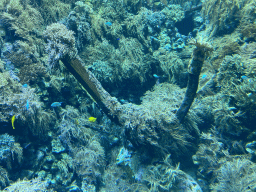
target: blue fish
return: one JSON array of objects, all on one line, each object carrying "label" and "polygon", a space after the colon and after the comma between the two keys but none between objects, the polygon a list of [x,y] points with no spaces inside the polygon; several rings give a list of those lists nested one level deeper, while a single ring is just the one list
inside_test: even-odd
[{"label": "blue fish", "polygon": [[62,102],[55,102],[51,104],[51,107],[60,107]]},{"label": "blue fish", "polygon": [[202,79],[204,79],[208,76],[205,74],[203,76],[202,74]]},{"label": "blue fish", "polygon": [[248,77],[243,75],[243,76],[240,77],[244,80],[247,80],[248,78]]},{"label": "blue fish", "polygon": [[105,24],[110,27],[111,25],[112,27],[112,23],[110,22],[106,22]]},{"label": "blue fish", "polygon": [[28,111],[29,107],[29,100],[27,100],[26,104],[26,108]]},{"label": "blue fish", "polygon": [[23,84],[22,86],[23,88],[27,88],[29,86],[27,84]]},{"label": "blue fish", "polygon": [[128,102],[128,101],[123,99],[122,99],[119,101],[123,104],[129,103]]},{"label": "blue fish", "polygon": [[242,76],[241,77],[241,78],[243,81],[247,81],[252,82],[252,80],[248,77],[244,75]]},{"label": "blue fish", "polygon": [[154,77],[158,79],[161,77],[157,76],[159,75],[153,74],[153,78]]}]

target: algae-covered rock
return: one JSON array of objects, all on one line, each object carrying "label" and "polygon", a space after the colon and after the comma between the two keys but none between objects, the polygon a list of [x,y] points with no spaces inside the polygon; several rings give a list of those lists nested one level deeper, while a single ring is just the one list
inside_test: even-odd
[{"label": "algae-covered rock", "polygon": [[64,151],[65,149],[61,143],[60,139],[59,138],[57,139],[53,139],[51,143],[52,145],[52,152],[55,153],[59,153]]},{"label": "algae-covered rock", "polygon": [[1,88],[7,85],[8,84],[8,80],[10,77],[9,72],[3,72],[5,73],[0,73],[0,88]]},{"label": "algae-covered rock", "polygon": [[256,155],[256,141],[252,141],[252,142],[247,143],[245,147],[246,151],[251,154]]}]

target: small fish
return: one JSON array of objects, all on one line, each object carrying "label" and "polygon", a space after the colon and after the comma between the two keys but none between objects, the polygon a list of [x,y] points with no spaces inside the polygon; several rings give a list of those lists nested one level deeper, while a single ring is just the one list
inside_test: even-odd
[{"label": "small fish", "polygon": [[106,22],[105,24],[110,27],[111,25],[112,27],[112,23],[110,22]]},{"label": "small fish", "polygon": [[248,98],[252,101],[250,102],[255,102],[256,100],[256,93],[252,92],[247,94]]},{"label": "small fish", "polygon": [[55,102],[51,104],[51,107],[60,107],[62,102]]},{"label": "small fish", "polygon": [[80,124],[78,120],[79,119],[75,119],[75,124],[78,125]]},{"label": "small fish", "polygon": [[163,76],[159,76],[155,74],[153,74],[153,76],[156,80],[156,85],[159,85],[161,83],[162,79]]},{"label": "small fish", "polygon": [[161,77],[157,76],[159,75],[153,74],[153,78],[154,77],[158,79]]},{"label": "small fish", "polygon": [[13,129],[15,129],[14,124],[15,119],[15,115],[13,115],[11,119],[11,121]]},{"label": "small fish", "polygon": [[26,149],[27,147],[31,145],[31,141],[30,143],[25,144],[24,148]]},{"label": "small fish", "polygon": [[163,79],[167,77],[164,75],[160,76],[156,74],[153,74],[153,77],[157,79]]},{"label": "small fish", "polygon": [[117,38],[118,42],[120,39],[121,38]]},{"label": "small fish", "polygon": [[29,100],[27,100],[26,107],[27,111],[29,108]]},{"label": "small fish", "polygon": [[124,99],[120,99],[120,102],[123,104],[127,104],[128,102],[128,101]]},{"label": "small fish", "polygon": [[87,119],[91,122],[95,122],[97,118],[93,117],[90,117]]},{"label": "small fish", "polygon": [[252,80],[246,76],[244,75],[240,77],[242,78],[241,79],[244,81],[252,82]]},{"label": "small fish", "polygon": [[28,86],[28,84],[23,84],[22,86],[23,88],[27,88]]},{"label": "small fish", "polygon": [[248,77],[243,75],[243,76],[240,77],[244,80],[247,80],[248,78]]},{"label": "small fish", "polygon": [[207,75],[205,73],[203,76],[202,74],[202,79],[208,78],[207,77]]}]

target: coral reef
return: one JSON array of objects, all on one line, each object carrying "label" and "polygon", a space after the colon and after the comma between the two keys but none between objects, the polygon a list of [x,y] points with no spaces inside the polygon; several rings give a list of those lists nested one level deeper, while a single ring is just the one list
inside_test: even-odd
[{"label": "coral reef", "polygon": [[142,184],[133,183],[128,180],[129,176],[119,167],[116,165],[109,165],[106,170],[103,176],[103,181],[104,187],[99,191],[111,191],[115,192],[122,191],[146,191],[148,190],[147,187]]},{"label": "coral reef", "polygon": [[156,57],[160,62],[160,67],[159,71],[162,76],[166,76],[168,77],[168,82],[181,86],[182,88],[186,86],[187,78],[185,67],[185,65],[183,62],[175,52],[170,52],[166,49],[160,48],[158,50],[154,52],[154,57]]},{"label": "coral reef", "polygon": [[2,164],[5,164],[8,169],[12,169],[12,166],[15,164],[14,161],[19,163],[20,165],[23,157],[23,152],[22,148],[19,143],[15,143],[14,137],[7,134],[2,134],[4,135],[0,135],[1,146],[0,151],[0,159]]},{"label": "coral reef", "polygon": [[210,187],[215,191],[253,191],[256,189],[255,174],[255,163],[251,162],[250,160],[241,158],[237,158],[227,162],[224,161],[220,168],[216,171],[218,175],[217,178],[217,183],[215,183]]},{"label": "coral reef", "polygon": [[255,131],[256,107],[256,58],[256,16],[255,0],[146,0],[84,0],[0,0],[0,172],[0,185],[3,191],[174,191],[256,191],[255,179],[256,135]]},{"label": "coral reef", "polygon": [[238,26],[239,22],[239,20],[237,16],[239,13],[239,8],[240,10],[242,6],[243,7],[244,2],[243,1],[235,0],[229,1],[223,0],[225,1],[216,0],[212,0],[208,2],[204,1],[202,7],[202,11],[203,15],[207,17],[212,23],[211,23],[214,28],[212,30],[214,34],[226,33],[230,33]]},{"label": "coral reef", "polygon": [[76,11],[71,12],[68,17],[66,23],[67,28],[75,32],[76,44],[78,51],[81,51],[85,46],[87,44],[92,40],[92,35],[90,23],[90,17],[89,15],[93,13],[91,6],[88,5],[81,1],[79,1],[74,4],[76,5],[74,9]]},{"label": "coral reef", "polygon": [[[12,192],[10,191],[25,192],[35,191],[42,192],[48,190],[48,188],[47,190],[48,185],[46,181],[42,181],[38,178],[35,178],[31,180],[23,179],[25,180],[19,180],[3,190],[4,191],[5,191]],[[53,191],[51,190],[49,189],[49,191]]]},{"label": "coral reef", "polygon": [[93,141],[89,141],[89,142],[85,147],[81,148],[76,148],[72,150],[73,156],[73,165],[77,174],[80,176],[85,177],[89,180],[90,177],[90,182],[95,181],[97,180],[95,179],[101,175],[101,172],[104,165],[104,150],[100,145],[98,141],[94,140]]},{"label": "coral reef", "polygon": [[77,52],[76,48],[75,47],[75,39],[73,35],[75,33],[72,31],[67,29],[65,25],[57,23],[55,23],[51,25],[47,27],[47,28],[44,32],[44,37],[48,40],[48,44],[47,45],[46,50],[49,56],[48,59],[49,57],[48,63],[51,69],[56,63],[61,58],[66,54],[68,54],[71,58],[75,56]]},{"label": "coral reef", "polygon": [[[19,87],[16,92],[11,92],[5,89],[1,96],[2,96],[4,102],[1,105],[2,113],[4,116],[6,120],[11,117],[9,116],[15,115],[17,121],[20,121],[20,125],[24,126],[28,128],[27,132],[28,131],[32,132],[33,135],[37,136],[41,136],[45,135],[47,130],[48,130],[51,123],[54,118],[54,114],[49,111],[46,111],[42,109],[43,103],[39,101],[39,98],[37,94],[35,94],[35,89],[28,87]],[[4,96],[4,95],[9,92],[9,93],[8,97]]]},{"label": "coral reef", "polygon": [[69,1],[67,2],[59,0],[44,0],[40,1],[34,0],[30,0],[31,4],[39,11],[43,18],[45,24],[50,24],[58,21],[62,19],[67,16],[69,12],[71,7],[71,3],[74,3],[75,0]]},{"label": "coral reef", "polygon": [[2,167],[0,167],[0,186],[3,187],[7,187],[5,186],[9,185],[9,183],[8,172]]},{"label": "coral reef", "polygon": [[202,139],[201,145],[200,143],[199,148],[195,155],[192,156],[194,164],[198,165],[199,167],[198,171],[199,177],[205,178],[210,177],[210,176],[214,170],[218,169],[220,164],[218,161],[219,159],[224,157],[226,156],[228,152],[224,150],[224,144],[217,139],[212,133],[206,133],[208,134],[203,133],[201,136],[201,141]]},{"label": "coral reef", "polygon": [[14,35],[27,40],[30,42],[33,42],[33,38],[31,34],[39,34],[42,29],[43,19],[39,11],[27,3],[27,1],[24,1],[24,5],[23,6],[22,1],[18,0],[5,0],[7,1],[2,1],[0,5],[0,9],[2,10],[1,18],[2,22],[6,28],[8,33],[7,33],[9,37],[14,37]]},{"label": "coral reef", "polygon": [[[142,100],[142,105],[126,104],[122,105],[122,112],[120,115],[120,122],[124,124],[126,131],[125,129],[126,138],[132,142],[134,146],[138,146],[142,147],[144,145],[147,149],[146,145],[150,145],[157,148],[158,154],[161,150],[163,154],[165,150],[170,151],[174,154],[179,155],[181,151],[185,152],[189,148],[193,146],[190,142],[192,138],[191,133],[197,135],[199,132],[197,125],[200,121],[200,118],[192,110],[188,114],[183,123],[184,124],[180,124],[175,114],[179,107],[182,101],[185,90],[181,90],[176,86],[165,83],[155,86],[153,91],[148,91],[145,95]],[[150,102],[154,99],[154,103]],[[152,151],[152,147],[150,150]]]}]

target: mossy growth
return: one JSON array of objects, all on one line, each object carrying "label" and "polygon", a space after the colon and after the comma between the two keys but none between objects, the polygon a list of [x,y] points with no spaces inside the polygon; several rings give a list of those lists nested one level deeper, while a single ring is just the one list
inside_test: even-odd
[{"label": "mossy growth", "polygon": [[[25,85],[29,87],[23,87],[9,76],[8,85],[1,88],[1,92],[0,97],[6,100],[0,104],[1,113],[2,121],[8,121],[15,114],[15,129],[16,129],[26,136],[30,135],[29,133],[40,138],[44,138],[48,130],[52,124],[55,117],[53,113],[48,110],[43,110],[43,103],[39,101],[39,96],[35,93],[35,89],[32,88],[27,85]],[[22,132],[20,129],[18,128],[22,128]]]},{"label": "mossy growth", "polygon": [[256,175],[255,167],[256,169],[256,164],[249,160],[245,158],[238,157],[233,159],[230,161],[225,160],[227,159],[219,160],[222,161],[222,165],[220,167],[216,172],[215,170],[217,177],[217,182],[212,184],[211,186],[212,190],[217,192],[226,191],[236,191],[238,192],[243,191],[247,192],[256,190],[256,183],[255,179]]},{"label": "mossy growth", "polygon": [[220,65],[223,61],[223,58],[228,55],[232,56],[234,54],[239,54],[240,52],[240,44],[241,40],[239,35],[238,33],[234,33],[231,35],[226,35],[222,37],[217,37],[213,43],[213,45],[215,49],[215,51],[211,53],[208,57],[209,57],[208,61],[210,61],[212,66],[212,69],[216,71],[217,70],[219,69]]},{"label": "mossy growth", "polygon": [[[124,84],[127,84],[127,82],[132,83],[137,87],[142,85],[146,82],[147,78],[147,74],[151,72],[151,65],[145,62],[146,58],[143,52],[143,47],[139,41],[135,38],[125,38],[119,40],[119,48],[117,49],[112,45],[105,39],[100,43],[98,43],[94,46],[89,46],[83,56],[87,61],[86,63],[91,67],[92,71],[101,82],[104,85],[112,86],[110,83],[114,83],[120,87],[123,87]],[[97,61],[94,59],[97,58]]]},{"label": "mossy growth", "polygon": [[49,188],[48,189],[49,183],[46,182],[48,181],[42,181],[40,177],[39,179],[38,177],[30,180],[26,179],[20,180],[20,179],[13,183],[2,191],[9,191],[24,192],[33,191],[42,192],[46,191],[53,192],[53,190]]},{"label": "mossy growth", "polygon": [[202,12],[205,17],[210,20],[213,27],[212,34],[212,35],[217,34],[225,34],[233,32],[235,28],[239,25],[239,20],[240,18],[238,16],[240,12],[239,11],[244,5],[245,1],[239,0],[211,0],[207,1],[203,1],[202,6]]},{"label": "mossy growth", "polygon": [[153,53],[154,58],[158,59],[160,62],[160,69],[162,70],[158,70],[158,71],[163,74],[159,74],[157,75],[166,76],[167,78],[169,83],[177,84],[184,88],[184,86],[185,83],[182,84],[181,82],[186,82],[186,77],[185,73],[187,72],[185,69],[185,65],[183,62],[175,52],[169,52],[168,50],[161,48],[158,49],[158,50]]},{"label": "mossy growth", "polygon": [[249,24],[243,27],[243,29],[241,30],[241,34],[242,33],[244,37],[248,38],[248,39],[256,41],[256,23],[252,23],[254,24]]},{"label": "mossy growth", "polygon": [[200,123],[200,119],[192,108],[185,118],[182,124],[179,122],[175,114],[181,103],[186,89],[181,89],[177,86],[172,84],[162,83],[154,87],[152,91],[147,91],[142,99],[142,104],[138,106],[139,105],[126,104],[122,105],[122,111],[120,115],[120,119],[126,128],[128,139],[136,146],[146,146],[150,145],[153,147],[150,151],[159,155],[164,154],[164,151],[168,151],[173,154],[173,157],[177,156],[184,155],[187,150],[193,148],[195,142],[191,143],[190,142],[193,136],[197,137],[199,133],[197,125]]},{"label": "mossy growth", "polygon": [[44,21],[39,11],[37,10],[27,3],[24,4],[20,0],[6,0],[0,5],[2,10],[1,18],[4,22],[5,27],[8,29],[7,33],[12,34],[11,32],[14,31],[15,35],[22,38],[29,40],[31,42],[33,42],[33,35],[31,34],[39,34],[43,26],[42,26]]},{"label": "mossy growth", "polygon": [[1,187],[5,187],[10,184],[9,183],[8,173],[1,165],[0,168],[0,185]]},{"label": "mossy growth", "polygon": [[60,21],[62,19],[67,16],[71,9],[71,4],[74,3],[74,0],[67,1],[63,0],[64,1],[56,0],[40,0],[42,1],[35,0],[31,0],[30,3],[31,4],[38,10],[44,19],[44,23],[46,24],[50,24],[54,22]]}]

